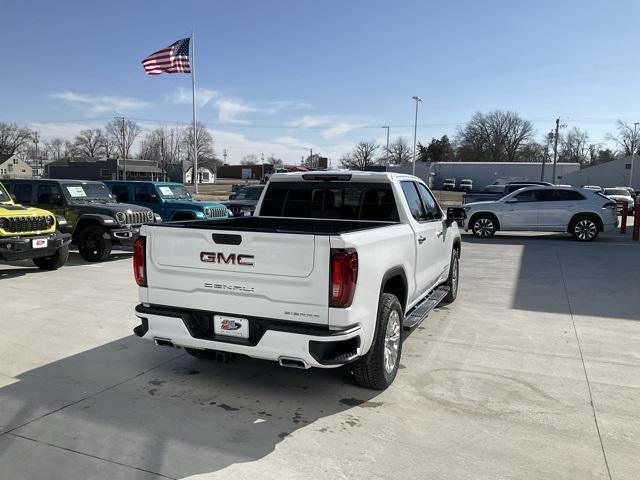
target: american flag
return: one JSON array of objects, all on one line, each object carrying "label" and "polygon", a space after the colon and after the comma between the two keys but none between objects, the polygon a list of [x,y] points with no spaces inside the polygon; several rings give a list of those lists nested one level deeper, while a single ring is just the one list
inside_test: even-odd
[{"label": "american flag", "polygon": [[189,50],[190,38],[184,38],[163,49],[156,52],[148,56],[141,62],[145,70],[148,75],[158,75],[162,73],[191,73],[189,61]]}]

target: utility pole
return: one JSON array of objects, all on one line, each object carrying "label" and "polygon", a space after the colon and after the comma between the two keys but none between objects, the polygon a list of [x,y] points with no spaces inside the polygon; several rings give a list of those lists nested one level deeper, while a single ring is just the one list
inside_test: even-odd
[{"label": "utility pole", "polygon": [[418,96],[413,96],[412,99],[415,100],[416,105],[415,110],[414,134],[413,145],[413,154],[412,171],[412,175],[416,176],[415,175],[416,157],[416,146],[417,130],[418,108],[419,103],[423,100]]},{"label": "utility pole", "polygon": [[556,124],[554,136],[554,149],[553,164],[552,183],[555,184],[556,182],[556,176],[557,154],[557,149],[559,132],[560,124],[560,118],[556,118]]},{"label": "utility pole", "polygon": [[380,128],[386,129],[387,133],[386,134],[386,138],[385,163],[387,167],[389,164],[389,131],[390,127],[388,126],[383,126]]},{"label": "utility pole", "polygon": [[545,169],[546,159],[547,161],[550,142],[550,141],[553,136],[553,131],[551,131],[546,137],[546,146],[543,158],[542,157],[542,161],[541,174],[540,181],[544,181]]},{"label": "utility pole", "polygon": [[227,162],[227,149],[224,149],[223,152],[224,164],[228,163]]},{"label": "utility pole", "polygon": [[261,183],[264,178],[264,154],[265,153],[261,152]]},{"label": "utility pole", "polygon": [[[33,134],[33,139],[35,146],[35,161],[36,159],[35,165],[36,163],[36,168],[38,168],[38,159],[39,161],[38,154],[38,145],[39,141],[38,136],[39,135],[37,131],[34,131]],[[40,168],[42,168],[42,165],[40,161]]]},{"label": "utility pole", "polygon": [[[125,123],[125,117],[115,117],[116,119],[121,121],[121,155],[123,162],[123,174],[122,178],[125,182],[127,177],[126,168],[126,151],[125,136],[126,138],[125,131],[126,126]],[[116,177],[118,177],[118,168],[116,168]]]},{"label": "utility pole", "polygon": [[640,123],[640,122],[635,122],[634,125],[633,135],[631,141],[631,163],[629,181],[629,187],[632,187],[633,177],[633,171],[635,155],[635,148],[636,150],[635,141],[637,133],[637,127]]}]

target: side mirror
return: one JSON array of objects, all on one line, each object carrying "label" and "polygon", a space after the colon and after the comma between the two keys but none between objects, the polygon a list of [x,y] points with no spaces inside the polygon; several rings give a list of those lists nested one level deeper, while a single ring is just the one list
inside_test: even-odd
[{"label": "side mirror", "polygon": [[57,194],[52,194],[49,199],[50,203],[55,206],[62,206],[63,204],[63,200],[61,195]]},{"label": "side mirror", "polygon": [[10,198],[12,199],[14,203],[17,203],[17,196],[16,198],[15,194],[10,194]]},{"label": "side mirror", "polygon": [[452,226],[453,222],[457,222],[460,226],[466,218],[466,211],[461,207],[448,207],[446,214],[446,220],[447,226]]},{"label": "side mirror", "polygon": [[150,202],[153,203],[157,203],[159,198],[157,194],[153,193],[151,194],[150,195]]}]

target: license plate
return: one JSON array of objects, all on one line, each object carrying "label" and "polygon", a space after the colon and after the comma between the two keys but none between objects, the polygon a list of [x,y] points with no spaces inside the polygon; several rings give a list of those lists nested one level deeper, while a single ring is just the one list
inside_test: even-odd
[{"label": "license plate", "polygon": [[249,324],[248,319],[224,316],[218,315],[214,315],[214,334],[229,336],[240,338],[249,338]]},{"label": "license plate", "polygon": [[48,239],[38,238],[36,239],[32,239],[32,247],[33,249],[46,248],[48,244]]}]

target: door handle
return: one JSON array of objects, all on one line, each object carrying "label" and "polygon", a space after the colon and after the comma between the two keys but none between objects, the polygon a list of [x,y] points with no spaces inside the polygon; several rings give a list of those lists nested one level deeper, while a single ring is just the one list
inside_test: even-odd
[{"label": "door handle", "polygon": [[421,244],[426,240],[426,237],[425,237],[421,235],[418,238],[418,243]]},{"label": "door handle", "polygon": [[438,238],[442,236],[443,235],[443,231],[438,231],[437,230],[436,235]]}]

